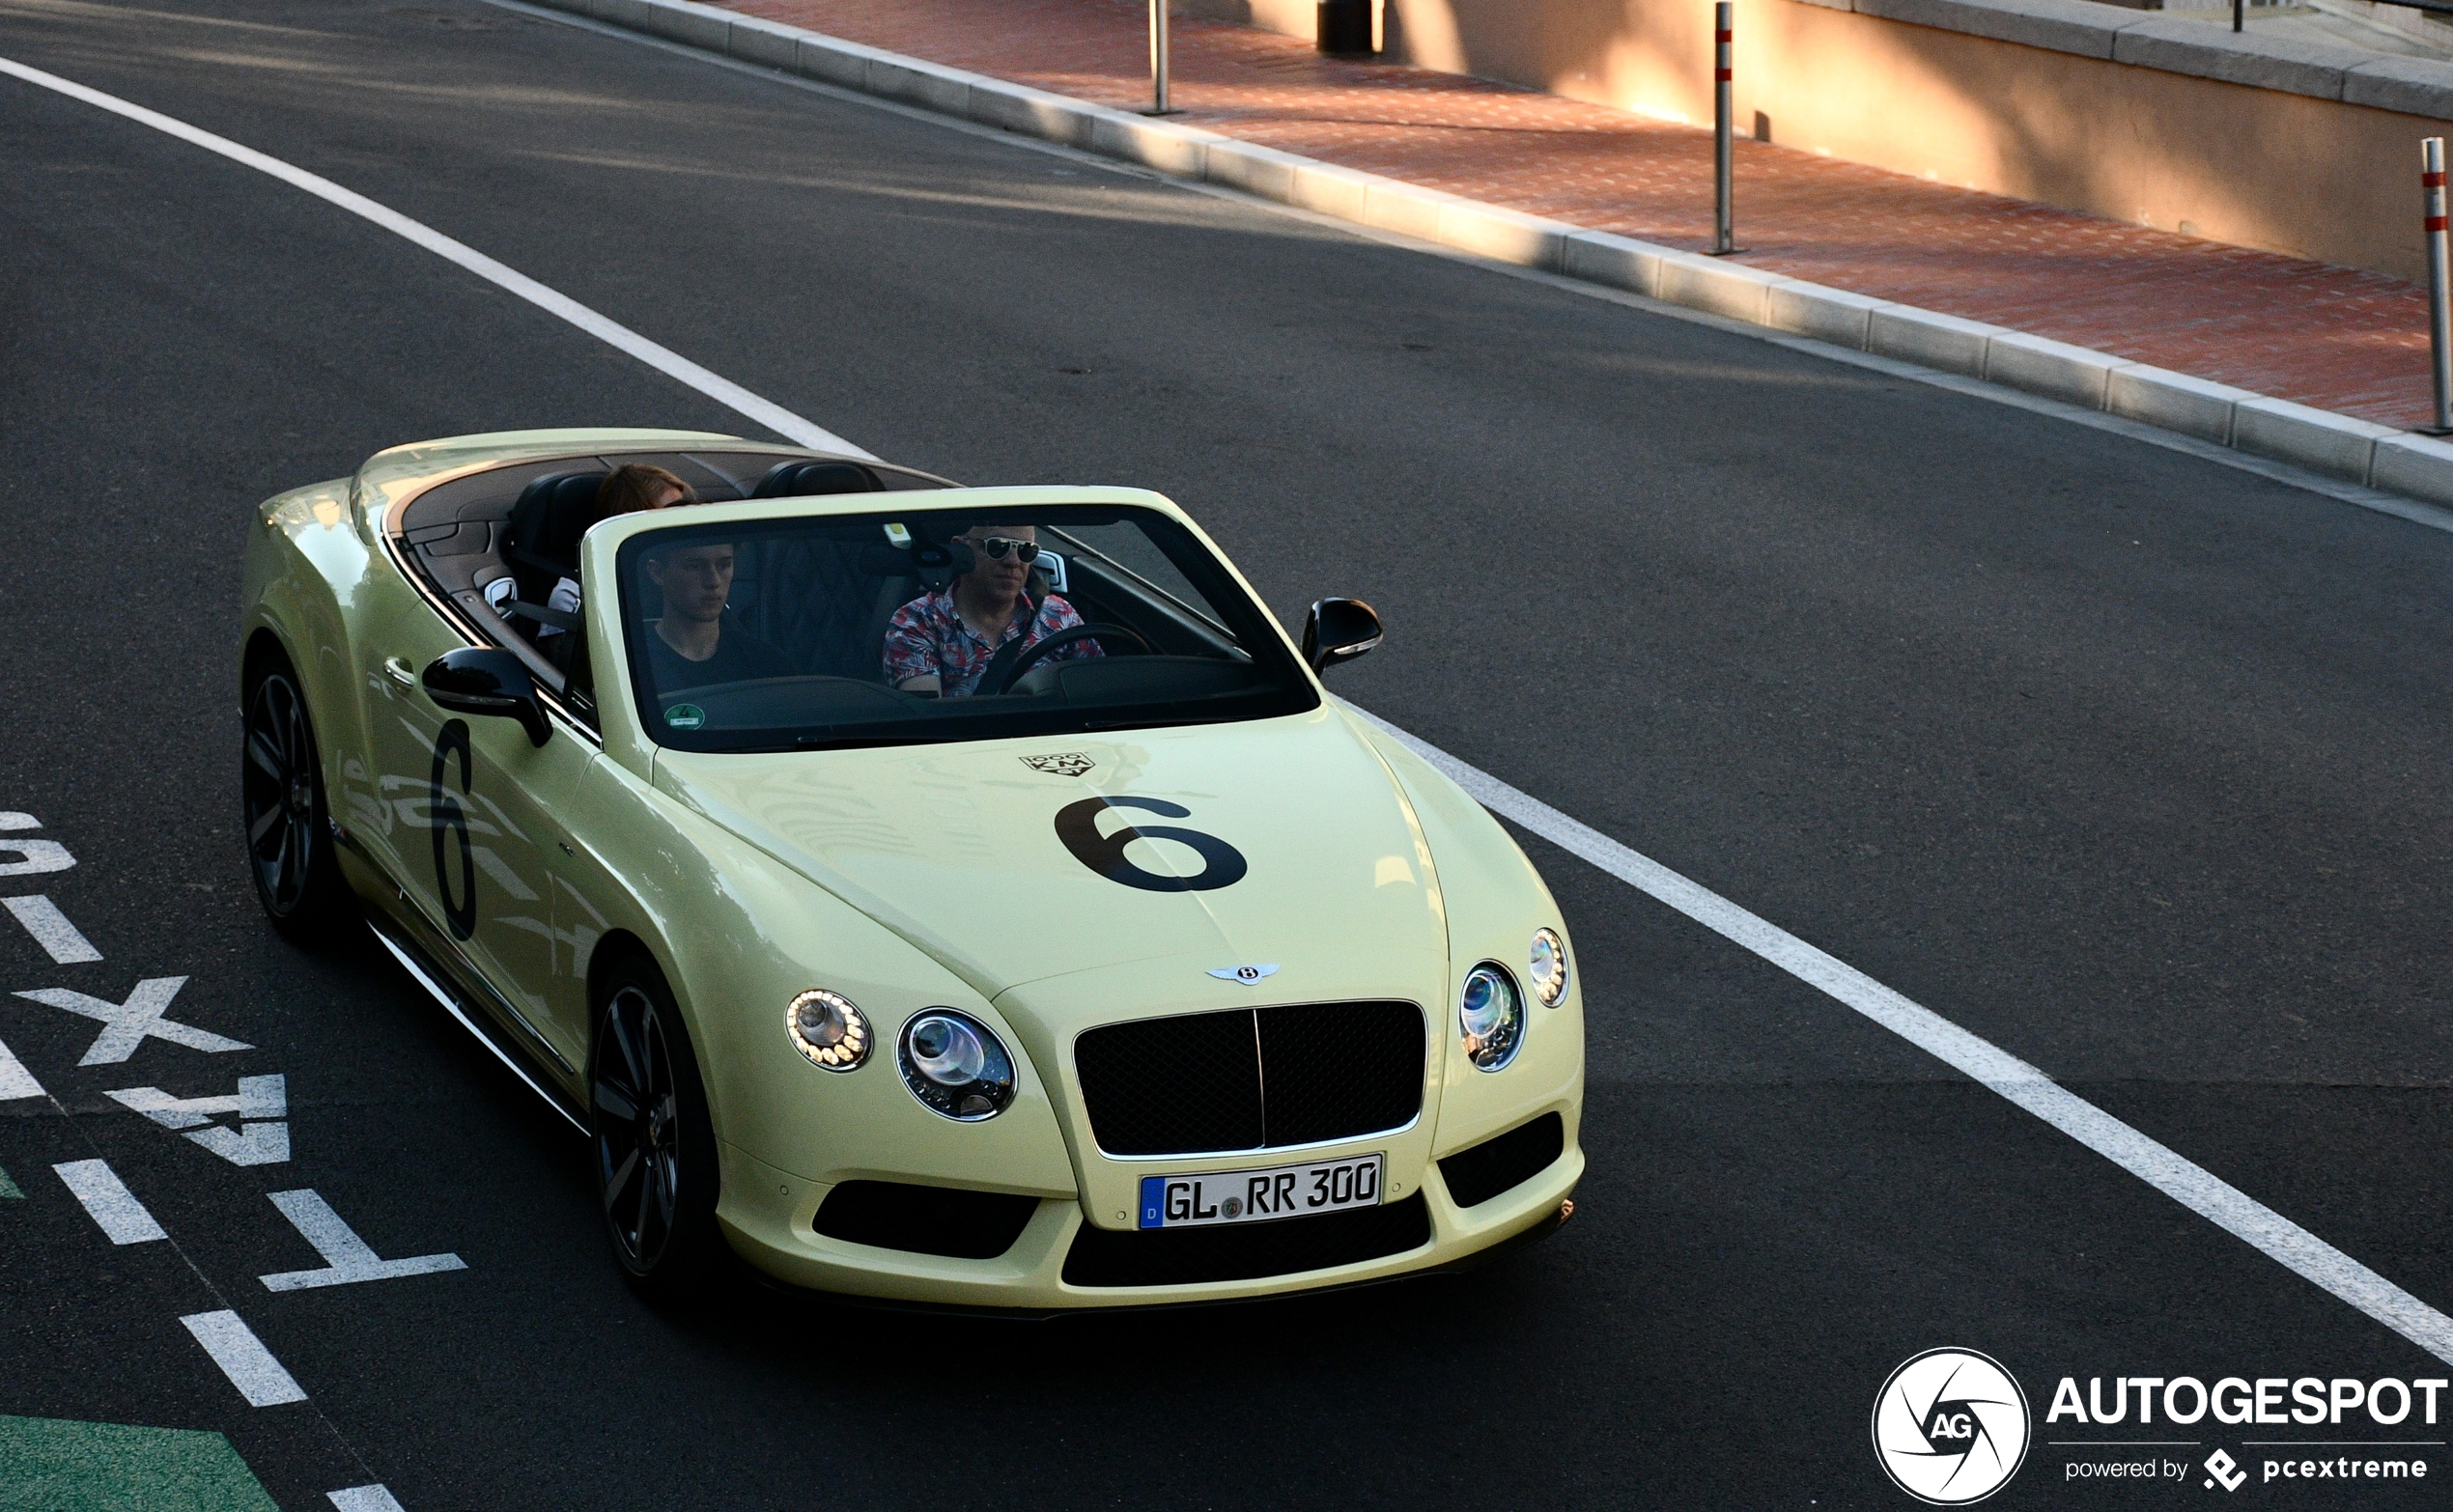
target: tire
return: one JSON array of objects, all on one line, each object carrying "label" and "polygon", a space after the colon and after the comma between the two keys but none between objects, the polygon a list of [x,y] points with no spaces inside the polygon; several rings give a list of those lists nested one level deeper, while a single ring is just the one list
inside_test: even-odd
[{"label": "tire", "polygon": [[597,1188],[614,1260],[634,1291],[653,1305],[666,1306],[690,1298],[718,1276],[729,1251],[715,1218],[720,1181],[716,1143],[693,1051],[663,974],[649,961],[634,955],[611,967],[600,988],[589,1064],[590,1121]]},{"label": "tire", "polygon": [[279,933],[299,943],[320,942],[344,919],[350,894],[335,854],[330,817],[310,714],[295,673],[287,658],[276,652],[264,659],[245,686],[242,701],[242,823],[251,875],[262,909]]}]

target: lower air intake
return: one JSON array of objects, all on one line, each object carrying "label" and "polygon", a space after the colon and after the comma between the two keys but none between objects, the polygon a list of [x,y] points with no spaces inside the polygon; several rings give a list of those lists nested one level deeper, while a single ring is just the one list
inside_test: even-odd
[{"label": "lower air intake", "polygon": [[1426,1205],[1419,1192],[1402,1200],[1374,1207],[1273,1221],[1171,1230],[1115,1231],[1084,1226],[1070,1249],[1061,1274],[1066,1284],[1087,1287],[1148,1287],[1255,1279],[1339,1267],[1403,1253],[1428,1243],[1431,1233]]},{"label": "lower air intake", "polygon": [[1494,1198],[1533,1178],[1557,1161],[1564,1152],[1564,1123],[1555,1111],[1438,1162],[1452,1201],[1466,1209]]},{"label": "lower air intake", "polygon": [[835,1186],[819,1209],[812,1226],[819,1235],[876,1247],[956,1258],[988,1259],[1002,1255],[1020,1236],[1039,1203],[1036,1197],[857,1179]]}]

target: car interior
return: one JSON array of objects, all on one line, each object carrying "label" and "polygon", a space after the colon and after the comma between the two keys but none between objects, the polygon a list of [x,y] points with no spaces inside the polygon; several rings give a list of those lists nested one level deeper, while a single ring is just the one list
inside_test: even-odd
[{"label": "car interior", "polygon": [[[689,482],[700,502],[952,489],[950,481],[887,463],[773,450],[606,453],[522,462],[447,481],[410,501],[397,518],[402,552],[485,638],[519,655],[539,686],[593,723],[597,689],[574,618],[546,606],[557,580],[578,577],[578,540],[596,519],[597,486],[616,464],[646,462]],[[764,729],[872,728],[928,714],[936,700],[888,686],[882,650],[894,612],[951,577],[926,516],[913,516],[917,540],[872,518],[796,519],[719,528],[736,554],[723,629],[774,646],[794,674],[714,687],[640,689],[658,714],[687,699],[709,736]],[[1289,690],[1284,657],[1259,623],[1228,628],[1255,609],[1223,614],[1141,526],[1091,519],[1067,527],[1060,509],[1040,529],[1029,593],[1061,595],[1095,632],[1096,655],[1042,656],[1004,669],[999,696],[945,700],[951,707],[1029,704],[1110,709]],[[633,638],[663,615],[661,596],[645,573],[623,569]],[[1256,630],[1268,645],[1260,667],[1246,647]],[[677,522],[675,541],[695,532]]]},{"label": "car interior", "polygon": [[613,467],[634,462],[663,467],[688,483],[700,502],[866,492],[930,490],[958,487],[946,479],[882,462],[767,449],[754,451],[609,452],[527,461],[449,480],[411,499],[395,523],[405,555],[484,637],[520,655],[536,680],[585,714],[593,707],[585,693],[586,669],[570,665],[582,643],[577,636],[540,632],[567,629],[567,618],[545,607],[557,580],[578,575],[578,540],[595,520],[597,488]]},{"label": "car interior", "polygon": [[[795,730],[818,739],[831,729],[895,727],[917,739],[923,727],[1024,706],[1086,711],[1166,705],[1250,693],[1273,683],[1274,666],[1264,672],[1222,612],[1130,518],[1067,521],[1061,508],[1030,519],[1038,549],[1025,591],[1035,599],[1060,595],[1084,623],[1028,646],[1012,641],[1002,664],[992,663],[972,694],[946,699],[891,686],[883,657],[889,626],[899,608],[950,582],[956,569],[946,537],[961,522],[915,514],[905,523],[867,516],[777,521],[752,529],[718,526],[736,562],[722,633],[751,635],[778,650],[793,675],[688,686],[641,686],[641,699],[663,713],[687,703],[695,729],[720,731]],[[625,599],[634,636],[647,634],[664,609],[650,574],[626,567]],[[672,545],[685,547],[698,533],[677,526]],[[657,549],[644,538],[634,538],[645,556]]]}]

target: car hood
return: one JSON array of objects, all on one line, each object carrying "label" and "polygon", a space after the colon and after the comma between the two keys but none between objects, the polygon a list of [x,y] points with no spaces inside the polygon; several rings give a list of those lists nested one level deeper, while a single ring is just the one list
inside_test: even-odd
[{"label": "car hood", "polygon": [[[1446,958],[1446,929],[1431,856],[1414,814],[1381,759],[1333,708],[1257,722],[1134,732],[1123,737],[1045,739],[764,755],[658,752],[655,785],[913,941],[991,998],[1025,982],[1163,957],[1196,956],[1223,968],[1326,959],[1356,944]],[[1206,839],[1112,841],[1124,826],[1189,831]],[[1231,875],[1240,856],[1243,874],[1226,884],[1181,888],[1175,882]]]}]

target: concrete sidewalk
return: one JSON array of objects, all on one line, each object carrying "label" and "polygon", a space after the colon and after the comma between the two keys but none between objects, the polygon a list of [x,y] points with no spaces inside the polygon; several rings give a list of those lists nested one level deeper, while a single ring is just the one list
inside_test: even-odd
[{"label": "concrete sidewalk", "polygon": [[[1739,263],[1774,273],[2003,326],[2399,429],[2426,424],[2431,412],[2424,288],[2389,277],[2227,245],[1912,179],[1755,141],[1739,142],[1735,170]],[[1174,25],[1174,120],[1260,145],[1581,226],[1692,251],[1709,245],[1711,133],[1526,90],[1418,69],[1322,58],[1307,42],[1260,30],[1179,18]],[[725,9],[1100,104],[1129,109],[1148,102],[1145,10],[1114,0],[726,0]],[[2418,236],[2414,172],[2411,235]]]}]

